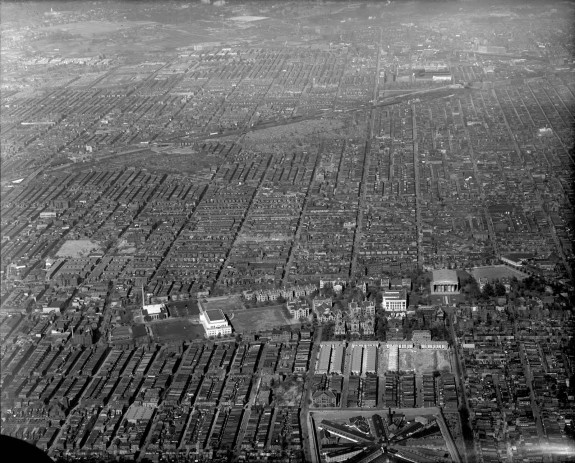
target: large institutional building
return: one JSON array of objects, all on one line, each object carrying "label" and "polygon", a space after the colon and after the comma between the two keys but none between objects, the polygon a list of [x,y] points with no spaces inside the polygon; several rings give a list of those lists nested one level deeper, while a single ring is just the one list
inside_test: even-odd
[{"label": "large institutional building", "polygon": [[407,295],[405,289],[397,291],[393,291],[387,290],[383,292],[382,307],[386,312],[391,312],[393,316],[400,317],[405,317],[407,309]]},{"label": "large institutional building", "polygon": [[200,312],[199,318],[208,336],[228,335],[232,333],[232,328],[221,309],[205,309],[200,301],[198,301]]},{"label": "large institutional building", "polygon": [[433,278],[431,284],[431,294],[444,295],[448,295],[459,294],[459,283],[456,271],[447,269],[441,269],[439,270],[433,270]]}]

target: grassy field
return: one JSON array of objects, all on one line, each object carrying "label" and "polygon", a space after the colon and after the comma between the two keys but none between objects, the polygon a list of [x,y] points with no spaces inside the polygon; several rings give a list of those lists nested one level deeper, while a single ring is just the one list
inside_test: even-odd
[{"label": "grassy field", "polygon": [[497,280],[501,278],[506,277],[510,278],[514,276],[519,280],[525,279],[528,275],[505,265],[498,265],[494,266],[490,266],[477,268],[472,269],[470,272],[475,279],[483,278],[487,278],[490,280]]},{"label": "grassy field", "polygon": [[308,137],[315,133],[320,132],[323,134],[327,132],[337,134],[343,127],[343,122],[335,120],[317,119],[315,120],[307,120],[290,124],[276,126],[252,131],[247,134],[245,138],[246,142],[256,144],[290,140],[290,142],[296,139]]},{"label": "grassy field", "polygon": [[281,326],[299,324],[298,320],[290,318],[286,310],[282,305],[274,306],[232,311],[226,312],[235,332],[241,333],[259,331],[271,329]]},{"label": "grassy field", "polygon": [[229,295],[227,296],[222,296],[206,298],[202,298],[202,304],[206,310],[221,309],[224,313],[229,314],[233,313],[234,311],[246,309],[243,303],[240,295]]},{"label": "grassy field", "polygon": [[92,252],[102,252],[98,244],[87,239],[85,240],[69,240],[65,241],[61,248],[57,251],[56,256],[61,257],[84,257],[88,255]]},{"label": "grassy field", "polygon": [[111,155],[93,157],[90,161],[71,166],[71,170],[83,170],[91,168],[96,168],[104,164],[110,169],[119,168],[125,165],[129,165],[138,168],[147,168],[164,173],[178,173],[185,174],[193,181],[202,181],[209,180],[212,174],[211,170],[214,165],[218,165],[224,158],[200,152],[194,152],[182,154],[172,154],[168,151],[158,152],[148,149],[141,149],[137,151],[132,151],[128,150]]},{"label": "grassy field", "polygon": [[152,331],[155,342],[165,342],[183,340],[191,340],[205,337],[205,331],[201,325],[195,325],[185,318],[180,318],[176,319],[171,319],[150,323],[150,327]]},{"label": "grassy field", "polygon": [[451,371],[449,359],[449,350],[413,349],[399,349],[399,370],[406,371],[414,371],[420,373],[430,373],[434,371]]}]

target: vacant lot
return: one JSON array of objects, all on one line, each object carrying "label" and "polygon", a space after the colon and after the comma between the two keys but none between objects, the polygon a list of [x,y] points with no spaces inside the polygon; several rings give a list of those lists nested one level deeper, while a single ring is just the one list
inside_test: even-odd
[{"label": "vacant lot", "polygon": [[245,142],[257,144],[281,141],[287,141],[292,142],[298,139],[305,139],[313,134],[322,133],[323,136],[326,133],[338,134],[343,128],[343,123],[337,120],[321,119],[314,119],[280,125],[272,127],[253,130],[248,133],[245,138]]},{"label": "vacant lot", "polygon": [[379,375],[383,375],[387,370],[388,369],[389,357],[389,349],[382,347],[378,348],[378,353],[377,357],[378,363],[377,370]]},{"label": "vacant lot", "polygon": [[80,257],[84,257],[94,252],[102,252],[98,244],[90,240],[67,240],[57,252],[55,256],[62,257],[70,257],[75,258]]},{"label": "vacant lot", "polygon": [[449,350],[415,349],[399,349],[399,370],[406,371],[414,371],[418,373],[430,373],[434,371],[450,371],[451,369],[449,359]]},{"label": "vacant lot", "polygon": [[218,165],[221,161],[221,157],[195,152],[184,153],[158,152],[150,150],[143,150],[141,151],[123,154],[119,153],[113,157],[108,157],[104,159],[100,159],[96,158],[92,163],[96,166],[104,163],[111,168],[119,168],[124,165],[129,165],[138,168],[146,168],[153,169],[157,172],[186,174],[191,180],[200,181],[211,178],[213,167]]},{"label": "vacant lot", "polygon": [[302,399],[303,391],[303,381],[297,381],[293,378],[289,378],[289,379],[280,383],[274,390],[274,396],[276,397],[277,405],[295,407],[299,406]]},{"label": "vacant lot", "polygon": [[510,278],[514,276],[519,280],[525,279],[528,275],[514,269],[505,265],[498,265],[494,266],[491,266],[475,268],[470,271],[475,279],[484,278],[491,280],[497,280],[506,277]]},{"label": "vacant lot", "polygon": [[120,239],[119,239],[116,245],[117,247],[117,252],[120,254],[126,254],[131,255],[135,253],[136,251],[136,247],[129,244],[128,244],[127,240],[126,240],[122,238]]},{"label": "vacant lot", "polygon": [[226,312],[234,330],[239,333],[254,332],[276,328],[282,326],[299,324],[298,320],[290,318],[286,310],[282,305],[274,306],[248,309],[229,312]]},{"label": "vacant lot", "polygon": [[205,331],[201,325],[195,325],[186,319],[179,318],[177,319],[171,319],[163,321],[153,322],[149,325],[152,331],[155,342],[166,342],[182,340],[191,340],[205,337]]}]

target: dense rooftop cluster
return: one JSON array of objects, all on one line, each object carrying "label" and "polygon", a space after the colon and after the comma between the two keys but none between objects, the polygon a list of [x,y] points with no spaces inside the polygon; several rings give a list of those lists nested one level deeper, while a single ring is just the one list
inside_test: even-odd
[{"label": "dense rooftop cluster", "polygon": [[[572,448],[575,380],[573,376],[574,150],[575,93],[570,5],[493,5],[479,11],[473,4],[421,5],[421,12],[404,3],[372,4],[205,5],[150,5],[131,11],[121,4],[109,7],[70,5],[66,11],[48,11],[20,22],[18,5],[3,6],[1,123],[1,298],[0,302],[2,433],[25,439],[63,459],[80,457],[260,461],[385,461],[565,461]],[[435,291],[433,278],[441,273],[451,278],[441,291]]]}]

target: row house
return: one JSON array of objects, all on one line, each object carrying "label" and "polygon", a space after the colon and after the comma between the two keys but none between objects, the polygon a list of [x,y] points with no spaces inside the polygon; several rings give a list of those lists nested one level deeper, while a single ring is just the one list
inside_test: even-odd
[{"label": "row house", "polygon": [[310,313],[310,308],[308,303],[304,300],[300,300],[296,301],[288,301],[286,305],[289,312],[292,317],[296,319],[301,319],[309,317]]},{"label": "row house", "polygon": [[258,302],[274,301],[279,299],[281,297],[289,301],[311,295],[317,290],[316,286],[312,284],[300,285],[293,287],[278,289],[273,288],[271,289],[264,289],[252,292],[250,291],[244,291],[243,296],[247,299],[251,299],[255,298]]}]

